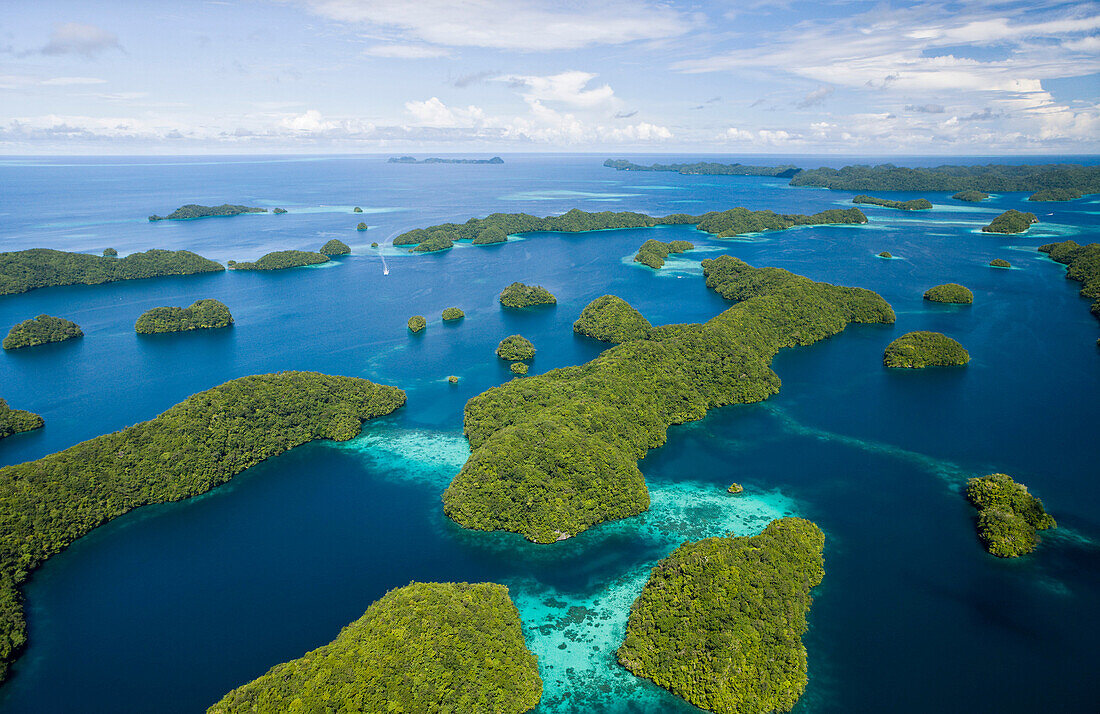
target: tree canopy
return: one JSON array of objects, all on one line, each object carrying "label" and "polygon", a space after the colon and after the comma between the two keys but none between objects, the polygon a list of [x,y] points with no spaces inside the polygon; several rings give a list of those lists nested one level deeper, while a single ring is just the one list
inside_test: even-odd
[{"label": "tree canopy", "polygon": [[43,314],[17,324],[12,327],[2,343],[3,349],[18,349],[82,337],[84,333],[76,323],[63,318]]},{"label": "tree canopy", "polygon": [[1037,531],[1057,527],[1055,521],[1044,509],[1041,500],[1031,495],[1025,485],[1016,482],[1007,474],[995,473],[985,476],[968,479],[966,493],[967,499],[978,509],[977,528],[979,538],[989,553],[999,557],[1010,558],[1030,553],[1039,542]]},{"label": "tree canopy", "polygon": [[135,323],[135,331],[140,334],[149,334],[221,328],[232,325],[235,321],[226,305],[215,299],[203,299],[195,302],[187,308],[170,306],[153,308],[143,313]]},{"label": "tree canopy", "polygon": [[122,257],[98,256],[39,248],[10,252],[0,252],[0,295],[21,293],[38,288],[78,284],[91,285],[116,281],[225,271],[223,265],[188,251],[151,250]]},{"label": "tree canopy", "polygon": [[913,331],[905,334],[891,342],[884,351],[883,363],[888,368],[920,368],[936,366],[959,366],[967,364],[970,359],[969,353],[957,341],[938,332],[924,331]]}]

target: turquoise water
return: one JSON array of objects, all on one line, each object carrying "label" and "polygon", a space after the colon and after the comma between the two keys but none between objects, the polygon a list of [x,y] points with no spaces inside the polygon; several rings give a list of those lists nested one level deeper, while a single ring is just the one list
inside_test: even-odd
[{"label": "turquoise water", "polygon": [[[534,235],[502,245],[420,255],[368,246],[412,227],[499,211],[632,210],[660,213],[746,207],[810,213],[847,202],[852,193],[792,189],[760,179],[612,172],[599,157],[507,157],[504,167],[439,166],[427,171],[384,163],[384,157],[286,161],[62,159],[0,162],[0,250],[40,246],[75,250],[185,248],[219,259],[252,259],[274,248],[314,249],[332,236],[352,244],[354,254],[326,266],[271,274],[241,273],[44,290],[0,299],[0,326],[47,311],[79,322],[85,339],[0,356],[0,396],[46,417],[46,429],[0,441],[0,464],[24,461],[153,416],[192,393],[237,376],[282,369],[314,369],[395,384],[409,391],[409,405],[345,444],[314,443],[270,460],[211,493],[185,503],[143,508],[96,531],[39,569],[26,588],[31,644],[0,691],[0,712],[197,711],[240,683],[329,640],[384,592],[414,580],[493,580],[509,586],[546,686],[539,712],[641,712],[694,710],[614,664],[628,609],[653,564],[686,539],[759,532],[769,519],[793,514],[813,519],[827,532],[825,581],[816,591],[807,636],[811,680],[797,712],[1087,711],[1094,707],[1100,600],[1100,497],[1094,447],[1100,389],[1098,325],[1062,268],[1033,249],[1053,239],[1098,240],[1094,201],[1044,204],[1040,224],[1023,236],[984,236],[979,228],[1001,209],[1027,207],[1022,194],[1004,194],[974,208],[931,194],[935,209],[917,214],[867,207],[867,226],[807,228],[719,241],[688,227]],[[465,400],[512,376],[491,351],[503,336],[521,331],[538,347],[533,373],[587,361],[605,346],[573,335],[570,325],[587,301],[612,291],[657,323],[704,321],[729,305],[703,285],[698,259],[724,253],[820,279],[878,290],[899,312],[894,326],[856,326],[815,346],[781,352],[774,363],[783,391],[763,404],[715,409],[704,420],[670,429],[668,442],[641,462],[654,503],[646,515],[600,526],[555,546],[534,546],[515,536],[462,531],[442,515],[438,496],[468,455],[460,420]],[[959,493],[965,478],[995,470],[1010,473],[1041,497],[1060,524],[1033,556],[1009,563],[985,555],[974,537],[971,511]],[[973,357],[967,369],[898,373],[881,369],[882,348],[896,336],[914,329],[940,330],[963,342]],[[138,338],[131,325],[145,308],[208,297],[226,302],[238,323],[218,333]],[[143,217],[190,202],[283,206],[289,213],[150,225]],[[501,311],[495,297],[513,279],[542,284],[558,295],[558,307],[521,313]],[[633,253],[646,238],[692,240],[699,250],[670,257],[660,273],[632,263]],[[923,290],[949,280],[973,289],[974,306],[927,305]],[[416,312],[429,316],[425,334],[408,337],[404,321]],[[459,324],[442,323],[438,312],[455,304],[468,314]],[[994,256],[1012,261],[1012,271],[987,267]],[[736,498],[724,491],[735,480],[747,489]]]}]

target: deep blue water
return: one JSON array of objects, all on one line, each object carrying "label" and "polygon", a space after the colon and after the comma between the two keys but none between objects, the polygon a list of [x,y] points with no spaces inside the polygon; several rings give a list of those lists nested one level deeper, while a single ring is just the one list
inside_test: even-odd
[{"label": "deep blue water", "polygon": [[[30,644],[0,692],[0,712],[200,711],[236,686],[327,641],[387,590],[415,580],[492,580],[509,585],[547,683],[541,712],[693,710],[620,670],[612,661],[627,609],[652,564],[685,539],[760,531],[770,518],[792,513],[811,518],[827,532],[825,582],[816,591],[807,636],[811,682],[796,712],[1093,711],[1098,700],[1096,642],[1100,640],[1100,502],[1095,435],[1100,416],[1100,329],[1062,268],[1033,249],[1054,239],[1097,240],[1100,199],[1028,205],[1023,194],[1003,194],[976,206],[925,193],[937,208],[916,214],[866,207],[867,226],[809,228],[721,241],[684,227],[531,236],[502,245],[416,256],[368,247],[408,228],[500,211],[551,214],[571,209],[693,213],[739,206],[805,213],[848,204],[853,193],[788,188],[783,180],[613,172],[596,156],[516,157],[501,166],[388,166],[383,158],[251,159],[13,159],[0,161],[0,251],[42,246],[72,250],[185,248],[219,260],[247,260],[280,248],[315,249],[332,236],[352,244],[353,254],[330,265],[267,274],[237,273],[51,289],[0,298],[0,327],[44,312],[74,319],[87,333],[82,340],[0,355],[0,397],[45,416],[46,429],[0,441],[0,464],[23,462],[153,416],[197,391],[246,374],[296,368],[359,376],[407,389],[409,405],[347,444],[314,443],[272,459],[197,500],[139,510],[94,532],[40,568],[26,588]],[[701,421],[671,429],[668,442],[641,462],[655,503],[646,515],[599,527],[556,546],[534,546],[513,535],[464,532],[443,517],[438,496],[467,456],[460,421],[465,400],[512,376],[491,351],[502,337],[521,331],[538,347],[533,373],[587,361],[604,346],[573,335],[570,325],[587,301],[609,292],[622,296],[655,323],[704,321],[728,305],[704,286],[697,260],[724,252],[826,281],[876,289],[899,313],[894,326],[852,326],[835,338],[776,357],[783,391],[763,404],[716,409]],[[974,535],[972,511],[958,491],[965,478],[997,470],[1028,484],[1059,522],[1034,555],[1009,563],[984,554]],[[881,368],[881,351],[892,338],[914,329],[940,330],[963,342],[973,357],[968,368],[904,373]],[[132,323],[143,310],[209,297],[225,301],[238,320],[234,328],[205,334],[137,337]],[[191,202],[283,206],[291,213],[150,224],[144,217]],[[557,307],[521,313],[501,311],[495,296],[512,280],[543,284],[559,298]],[[692,239],[700,250],[670,259],[659,274],[630,262],[636,247],[648,237]],[[981,235],[980,226],[1008,207],[1037,211],[1042,222],[1024,236]],[[947,281],[964,283],[976,293],[973,307],[935,306],[920,299],[925,288]],[[417,312],[430,318],[425,334],[409,337],[404,321]],[[452,304],[466,310],[465,321],[443,325],[438,313]],[[791,156],[799,166],[848,163]],[[747,486],[742,498],[724,495],[731,480]],[[987,267],[994,256],[1012,261],[1011,271]]]}]

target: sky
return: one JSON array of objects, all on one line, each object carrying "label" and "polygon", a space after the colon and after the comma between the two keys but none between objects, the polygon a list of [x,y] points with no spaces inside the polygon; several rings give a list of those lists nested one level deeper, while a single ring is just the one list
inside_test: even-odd
[{"label": "sky", "polygon": [[4,0],[0,13],[0,154],[127,154],[617,152],[649,153],[958,155],[1100,154],[1100,2],[861,2],[588,0]]}]

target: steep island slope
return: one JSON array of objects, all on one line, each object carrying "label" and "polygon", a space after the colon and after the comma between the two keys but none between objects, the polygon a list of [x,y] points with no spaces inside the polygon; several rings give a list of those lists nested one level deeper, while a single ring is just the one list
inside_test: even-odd
[{"label": "steep island slope", "polygon": [[125,280],[216,272],[226,270],[221,264],[185,250],[171,251],[155,249],[118,258],[113,256],[99,256],[40,248],[0,253],[0,295],[17,294],[38,288],[79,284],[90,285]]}]

